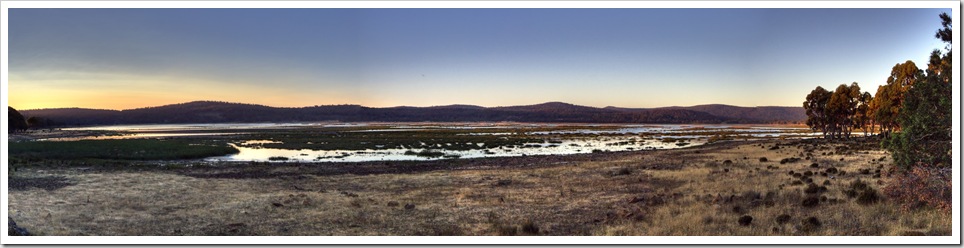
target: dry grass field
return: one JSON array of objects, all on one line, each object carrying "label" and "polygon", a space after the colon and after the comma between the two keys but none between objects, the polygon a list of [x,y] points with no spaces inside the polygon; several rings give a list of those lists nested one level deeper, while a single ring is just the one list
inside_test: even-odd
[{"label": "dry grass field", "polygon": [[732,141],[685,149],[591,154],[564,156],[540,156],[423,162],[384,162],[333,164],[222,164],[201,167],[105,169],[94,166],[37,166],[20,168],[10,176],[9,215],[34,235],[951,235],[951,214],[925,209],[906,212],[877,192],[888,177],[879,174],[889,166],[890,158],[873,140],[829,143],[822,141],[771,140],[742,142]]}]

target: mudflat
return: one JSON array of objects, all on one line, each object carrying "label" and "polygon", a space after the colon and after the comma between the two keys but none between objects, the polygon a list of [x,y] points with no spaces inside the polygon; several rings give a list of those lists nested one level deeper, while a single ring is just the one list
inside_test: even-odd
[{"label": "mudflat", "polygon": [[55,162],[25,166],[9,172],[9,215],[34,235],[637,235],[951,235],[952,227],[951,214],[929,209],[903,211],[878,191],[886,181],[891,158],[874,138],[859,138],[846,141],[798,140],[725,141],[681,149],[592,153],[588,154],[440,160],[433,161],[336,163],[266,163],[218,162],[197,166],[175,162],[131,166],[77,165],[59,165]]}]

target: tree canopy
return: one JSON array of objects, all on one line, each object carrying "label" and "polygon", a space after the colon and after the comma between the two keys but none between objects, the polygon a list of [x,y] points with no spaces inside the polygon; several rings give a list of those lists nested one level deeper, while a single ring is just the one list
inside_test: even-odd
[{"label": "tree canopy", "polygon": [[18,111],[12,107],[8,106],[8,131],[12,133],[15,132],[26,130],[28,126],[26,121],[23,115]]}]

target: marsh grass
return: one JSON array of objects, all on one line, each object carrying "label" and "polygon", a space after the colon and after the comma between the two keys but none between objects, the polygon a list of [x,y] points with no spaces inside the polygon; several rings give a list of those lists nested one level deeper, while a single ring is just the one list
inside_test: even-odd
[{"label": "marsh grass", "polygon": [[[880,182],[889,178],[857,173],[819,175],[831,168],[847,171],[887,164],[876,159],[887,154],[870,148],[847,155],[817,155],[832,148],[831,144],[783,141],[728,142],[674,150],[589,154],[563,162],[551,162],[551,156],[508,159],[485,159],[428,170],[374,173],[378,170],[358,170],[353,173],[314,173],[318,165],[287,164],[266,166],[254,165],[215,166],[201,170],[194,168],[96,171],[67,166],[26,167],[17,172],[20,178],[52,178],[68,184],[56,188],[26,187],[10,190],[9,213],[21,227],[42,235],[539,235],[951,235],[951,217],[941,211],[922,209],[906,212],[880,194],[878,201],[862,204],[845,193],[861,182],[863,191],[880,188]],[[791,163],[759,162],[760,157],[784,158],[801,154],[814,153],[807,163]],[[830,181],[830,185],[791,184],[799,179],[787,174],[790,170],[802,174],[810,171],[813,182]],[[811,207],[800,206],[803,201],[814,196],[818,203]],[[399,163],[393,166],[425,166],[421,163]],[[740,217],[752,217],[746,225],[740,225]],[[358,169],[373,165],[357,164]],[[819,169],[808,166],[819,162]]]},{"label": "marsh grass", "polygon": [[50,159],[72,160],[77,159],[108,159],[131,160],[157,160],[194,159],[225,155],[239,152],[237,149],[222,143],[197,139],[119,139],[115,140],[51,141],[37,141],[9,142],[9,155],[19,160],[36,161]]}]

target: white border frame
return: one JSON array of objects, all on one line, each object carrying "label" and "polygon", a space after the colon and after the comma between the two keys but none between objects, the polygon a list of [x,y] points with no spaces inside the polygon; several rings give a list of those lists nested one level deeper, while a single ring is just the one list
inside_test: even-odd
[{"label": "white border frame", "polygon": [[[960,169],[961,159],[960,92],[960,1],[818,1],[814,2],[796,1],[614,1],[462,1],[367,1],[353,2],[343,1],[321,2],[286,1],[239,1],[235,2],[195,1],[162,1],[140,2],[92,1],[0,1],[0,48],[0,66],[0,85],[0,101],[3,106],[8,106],[8,8],[248,8],[802,8],[951,8],[954,29],[953,46],[954,79],[953,91],[953,129],[957,132],[952,138],[954,155],[953,160],[953,235],[934,237],[856,236],[752,236],[748,237],[732,236],[645,236],[623,237],[595,236],[582,237],[568,236],[540,237],[486,237],[470,236],[448,237],[397,236],[332,236],[310,237],[299,236],[229,237],[181,236],[172,237],[98,236],[89,237],[51,236],[8,237],[6,224],[0,227],[2,244],[961,244],[960,213]],[[7,131],[4,127],[0,136],[4,141],[0,155],[3,161],[0,181],[3,189],[1,218],[6,220],[8,216],[7,178],[4,174],[8,167]],[[7,119],[7,112],[0,113],[0,118]]]}]

